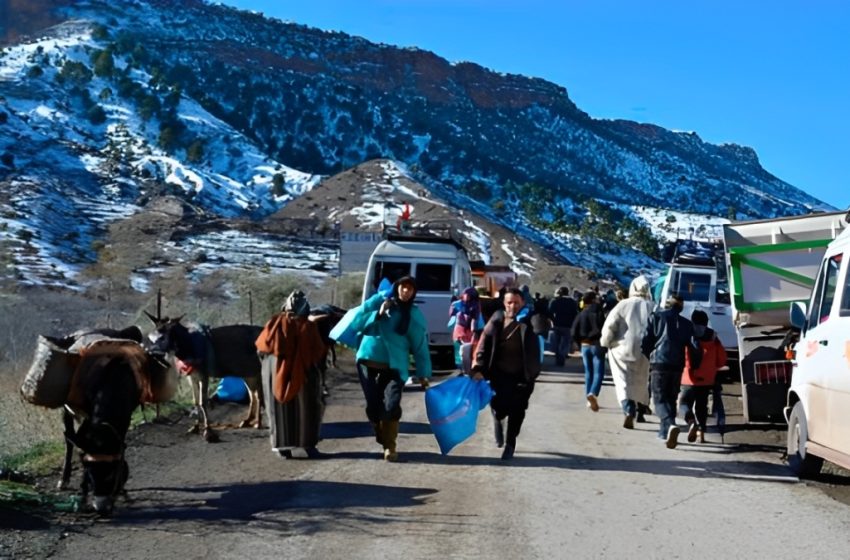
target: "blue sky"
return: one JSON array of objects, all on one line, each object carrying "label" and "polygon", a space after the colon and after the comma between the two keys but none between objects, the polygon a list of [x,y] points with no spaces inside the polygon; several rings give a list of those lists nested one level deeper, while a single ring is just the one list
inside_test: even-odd
[{"label": "blue sky", "polygon": [[693,131],[711,143],[733,142],[754,148],[765,170],[840,209],[850,208],[850,3],[843,0],[773,0],[766,2],[743,0],[549,0],[226,0],[224,4],[323,29],[341,31],[377,42],[427,49],[450,61],[471,61],[497,71],[540,77],[565,87],[577,106],[595,118],[618,118],[653,123],[669,129]]}]

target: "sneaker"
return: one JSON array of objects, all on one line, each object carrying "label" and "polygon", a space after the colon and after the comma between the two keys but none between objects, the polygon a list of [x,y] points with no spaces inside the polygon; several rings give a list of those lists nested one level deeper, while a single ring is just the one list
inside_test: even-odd
[{"label": "sneaker", "polygon": [[623,423],[623,427],[627,429],[634,429],[634,422],[635,418],[632,416],[626,415]]},{"label": "sneaker", "polygon": [[503,460],[509,460],[513,458],[515,450],[515,444],[507,443],[504,448],[501,458]]},{"label": "sneaker", "polygon": [[695,442],[697,438],[698,430],[696,423],[691,423],[688,430],[687,437],[687,441],[691,443]]},{"label": "sneaker", "polygon": [[677,446],[680,429],[676,426],[671,426],[668,430],[666,441],[666,445],[668,449],[673,449]]},{"label": "sneaker", "polygon": [[588,394],[587,397],[586,396],[590,409],[595,412],[596,412],[600,409],[599,408],[596,396],[592,394]]}]

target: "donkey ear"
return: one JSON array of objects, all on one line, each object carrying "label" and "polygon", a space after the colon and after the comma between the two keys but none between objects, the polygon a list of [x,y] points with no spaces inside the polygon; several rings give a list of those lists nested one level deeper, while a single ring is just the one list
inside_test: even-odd
[{"label": "donkey ear", "polygon": [[145,310],[144,313],[149,319],[150,321],[154,323],[154,325],[157,325],[159,321],[159,319],[151,314]]},{"label": "donkey ear", "polygon": [[181,323],[182,320],[185,316],[185,314],[184,314],[172,320],[173,323],[177,324]]}]

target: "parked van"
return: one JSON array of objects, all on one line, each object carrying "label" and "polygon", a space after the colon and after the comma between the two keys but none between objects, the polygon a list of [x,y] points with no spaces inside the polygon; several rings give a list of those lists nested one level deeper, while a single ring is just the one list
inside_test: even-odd
[{"label": "parked van", "polygon": [[791,303],[791,324],[800,330],[799,340],[794,347],[795,355],[792,364],[792,378],[784,411],[788,423],[787,454],[790,466],[801,478],[819,474],[824,459],[850,470],[850,350],[850,229],[845,229],[827,248],[822,258],[821,265],[808,303]]},{"label": "parked van", "polygon": [[668,269],[660,281],[662,283],[655,299],[662,307],[672,294],[677,293],[682,297],[684,303],[682,315],[689,320],[694,310],[698,309],[706,312],[709,318],[709,325],[716,333],[727,352],[730,364],[736,365],[738,357],[738,341],[732,317],[732,310],[728,283],[726,276],[722,242],[715,240],[681,239],[671,243]]},{"label": "parked van", "polygon": [[392,282],[404,276],[410,275],[416,279],[417,291],[415,302],[425,317],[427,324],[432,363],[435,372],[455,371],[454,350],[450,329],[447,325],[450,302],[465,288],[472,286],[471,268],[465,249],[453,239],[435,236],[431,237],[399,236],[391,235],[378,244],[370,257],[363,287],[363,302],[373,295],[384,278]]}]

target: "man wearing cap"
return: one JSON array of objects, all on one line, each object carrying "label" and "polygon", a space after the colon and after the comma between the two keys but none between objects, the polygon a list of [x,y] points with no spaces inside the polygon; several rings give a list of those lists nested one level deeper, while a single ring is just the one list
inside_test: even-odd
[{"label": "man wearing cap", "polygon": [[686,352],[691,352],[691,357],[701,358],[702,352],[699,343],[695,340],[693,324],[681,315],[684,300],[677,294],[672,294],[666,302],[665,309],[653,312],[650,316],[641,346],[642,352],[650,361],[650,383],[656,413],[660,420],[658,437],[666,442],[667,447],[671,449],[676,448],[679,429],[675,423],[677,407],[676,403],[681,384],[681,374],[685,366]]}]

